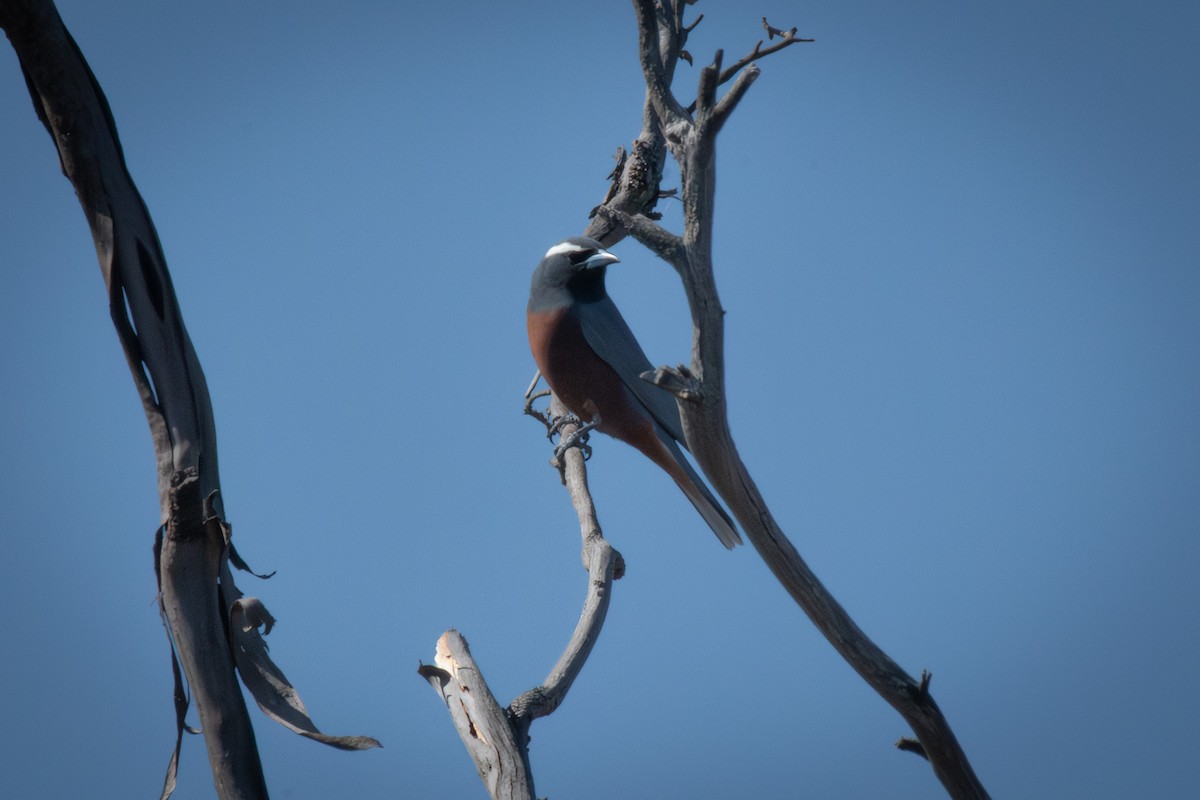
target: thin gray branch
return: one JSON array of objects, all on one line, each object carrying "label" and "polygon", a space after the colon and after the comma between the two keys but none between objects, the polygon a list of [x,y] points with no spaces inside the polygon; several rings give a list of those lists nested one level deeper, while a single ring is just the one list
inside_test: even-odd
[{"label": "thin gray branch", "polygon": [[[559,466],[580,524],[583,564],[588,573],[588,588],[580,618],[566,648],[542,684],[521,694],[502,710],[484,681],[482,672],[470,654],[466,640],[455,630],[446,631],[437,643],[433,665],[422,665],[419,670],[447,705],[454,724],[492,800],[533,800],[535,795],[528,755],[529,729],[534,719],[549,715],[561,705],[599,638],[610,602],[612,583],[624,573],[624,563],[619,553],[604,539],[588,487],[584,454],[575,446],[561,453]],[[566,410],[553,395],[547,415],[532,409],[536,380],[526,393],[526,413],[550,427],[551,420],[565,418]],[[577,425],[570,422],[558,428],[562,440],[576,432]]]},{"label": "thin gray branch", "polygon": [[601,206],[596,209],[596,213],[618,223],[624,230],[635,238],[657,256],[669,264],[678,272],[683,270],[686,254],[681,238],[641,214],[631,215],[613,207]]},{"label": "thin gray branch", "polygon": [[[522,694],[510,704],[509,711],[514,721],[527,727],[532,720],[552,713],[561,703],[573,682],[580,672],[600,634],[607,613],[613,580],[622,574],[624,566],[620,555],[603,537],[588,486],[584,457],[578,448],[569,448],[563,454],[565,483],[579,520],[582,540],[582,560],[589,577],[587,594],[580,618],[566,649],[541,686]],[[553,396],[550,408],[551,417],[561,417],[568,412],[558,399]],[[562,427],[561,437],[568,437],[578,428],[574,424]]]},{"label": "thin gray branch", "polygon": [[762,41],[757,42],[752,51],[724,70],[721,74],[719,83],[723,84],[729,80],[748,64],[798,43],[813,43],[816,39],[806,38],[800,38],[796,36],[798,30],[795,26],[787,32],[770,25],[764,16],[762,22],[763,28],[767,31],[769,40],[779,37],[780,41],[762,49]]},{"label": "thin gray branch", "polygon": [[[661,113],[656,107],[656,102],[664,102],[663,97],[672,99],[669,89],[688,29],[682,26],[683,5],[658,5],[651,0],[638,8],[639,12],[648,15],[651,20],[664,20],[661,26],[653,25],[648,30],[658,29],[658,35],[639,39],[639,56],[645,68],[654,69],[659,77],[658,89],[647,92],[643,103],[642,128],[625,159],[618,167],[602,206],[632,215],[643,215],[650,219],[657,218],[654,209],[660,195],[660,187],[667,144],[663,119],[674,119],[676,125],[687,122],[687,115],[676,107],[673,115]],[[595,239],[610,248],[627,235],[627,231],[611,217],[593,213],[584,235]]]},{"label": "thin gray branch", "polygon": [[723,58],[723,50],[718,49],[714,55],[713,62],[701,69],[698,81],[697,96],[694,105],[694,113],[698,112],[701,115],[707,115],[710,111],[715,102],[715,95]]},{"label": "thin gray branch", "polygon": [[[678,34],[669,27],[659,27],[655,0],[633,0],[638,21],[639,41],[639,56],[646,78],[648,97],[670,141],[672,128],[690,121],[688,115],[670,91],[670,82],[673,75],[673,63],[678,56]],[[673,45],[667,48],[661,47],[660,38],[664,34]]]},{"label": "thin gray branch", "polygon": [[[635,5],[635,11],[651,20],[650,30],[657,26],[658,36],[643,37],[639,25],[639,55],[644,67],[654,69],[658,77],[654,91],[647,90],[643,105],[642,127],[626,159],[610,177],[613,181],[602,204],[604,208],[617,210],[629,215],[642,215],[652,220],[659,217],[653,210],[661,195],[660,188],[667,145],[666,129],[681,131],[691,122],[688,113],[679,108],[669,90],[687,36],[700,19],[685,27],[681,21],[688,3],[669,3],[661,4],[651,1]],[[612,217],[593,213],[584,234],[610,248],[629,233]],[[656,108],[656,103],[674,103],[674,112],[663,113]]]},{"label": "thin gray branch", "polygon": [[[745,67],[761,58],[765,57],[794,44],[803,43],[814,43],[815,39],[796,37],[797,28],[793,27],[790,31],[784,31],[770,26],[764,16],[762,22],[764,29],[767,30],[769,39],[780,37],[780,41],[762,49],[762,40],[758,41],[751,52],[721,72],[716,85],[721,85],[729,81]],[[693,112],[696,106],[695,100],[686,110]]]},{"label": "thin gray branch", "polygon": [[734,83],[726,93],[713,108],[710,116],[713,136],[719,131],[724,123],[754,82],[760,76],[760,71],[757,65],[752,64],[739,73]]}]

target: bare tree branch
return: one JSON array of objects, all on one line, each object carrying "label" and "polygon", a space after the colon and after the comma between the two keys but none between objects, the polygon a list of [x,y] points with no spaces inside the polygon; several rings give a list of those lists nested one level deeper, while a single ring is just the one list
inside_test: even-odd
[{"label": "bare tree branch", "polygon": [[[226,615],[241,596],[230,576],[231,543],[221,504],[215,425],[203,370],[185,327],[163,251],[148,211],[126,167],[113,116],[101,88],[50,0],[1,0],[0,21],[19,58],[37,112],[56,145],[64,175],[72,182],[89,224],[109,297],[110,313],[147,418],[155,449],[162,524],[156,537],[155,553],[162,615],[198,709],[217,792],[221,798],[266,798],[267,792],[253,732],[238,681]],[[164,782],[163,798],[174,790],[180,740],[188,701],[176,666],[177,745]],[[256,625],[237,638],[243,651],[260,640]],[[280,673],[268,691],[295,695]],[[360,739],[361,746],[378,745],[374,740]],[[343,747],[349,740],[329,741]]]},{"label": "bare tree branch", "polygon": [[682,260],[686,255],[681,238],[641,214],[631,215],[614,207],[600,206],[595,210],[597,214],[614,221],[660,258],[680,272],[684,267]]},{"label": "bare tree branch", "polygon": [[[917,683],[866,636],[814,575],[775,521],[737,451],[728,424],[725,405],[723,314],[713,275],[712,244],[716,134],[759,74],[751,61],[803,40],[764,23],[770,37],[783,36],[780,42],[765,49],[757,44],[751,54],[723,71],[721,53],[701,72],[695,104],[683,112],[669,89],[670,64],[662,64],[658,42],[679,30],[663,23],[663,19],[679,18],[683,3],[661,0],[665,9],[655,16],[653,0],[632,0],[639,28],[639,47],[649,102],[661,121],[664,137],[681,170],[684,213],[683,255],[669,259],[673,267],[679,265],[693,321],[691,370],[661,369],[646,377],[677,395],[688,447],[776,577],[841,655],[911,725],[919,744],[903,747],[915,751],[919,745],[952,798],[987,798],[986,792],[928,690],[928,677]],[[661,233],[602,210],[598,215],[621,221],[624,228],[654,252],[662,252]],[[715,101],[715,88],[737,74],[737,81],[720,101]]]},{"label": "bare tree branch", "polygon": [[[666,24],[660,26],[658,20],[659,10],[667,7],[652,0],[633,0],[638,21],[639,41],[639,54],[643,70],[647,76],[647,95],[669,143],[672,139],[672,131],[690,121],[688,113],[679,103],[670,90],[670,83],[673,76],[673,70],[668,62],[677,58],[682,42],[677,32],[679,27]],[[660,42],[661,35],[666,42]]]},{"label": "bare tree branch", "polygon": [[713,108],[711,112],[711,123],[713,136],[719,131],[728,117],[759,75],[760,71],[756,65],[752,64],[738,74],[732,86]]},{"label": "bare tree branch", "polygon": [[[763,49],[761,39],[757,42],[751,52],[720,72],[716,85],[722,85],[738,75],[741,70],[759,59],[779,51],[791,45],[799,43],[813,43],[816,39],[796,38],[797,28],[793,27],[790,31],[784,31],[770,26],[764,16],[762,22],[764,29],[767,30],[769,39],[773,39],[777,36],[781,38],[780,41]],[[697,104],[694,100],[687,110],[694,113]]]},{"label": "bare tree branch", "polygon": [[252,729],[228,650],[217,580],[225,544],[204,522],[203,499],[218,488],[215,430],[203,374],[182,322],[158,239],[141,198],[128,175],[112,117],[98,85],[51,3],[38,0],[6,1],[1,21],[20,59],[40,114],[57,146],[64,172],[74,185],[92,231],[110,299],[110,311],[150,425],[158,463],[159,492],[164,524],[160,560],[160,598],[173,640],[198,709],[219,795],[223,798],[265,798],[267,793]]},{"label": "bare tree branch", "polygon": [[[603,203],[603,208],[655,219],[654,208],[660,196],[660,187],[667,145],[661,113],[656,109],[655,99],[648,90],[643,106],[642,127],[615,181],[616,191],[610,190]],[[639,58],[652,60],[662,74],[663,84],[669,87],[687,34],[695,25],[686,28],[682,25],[683,5],[671,3],[669,8],[649,0],[636,8],[639,14],[646,14],[654,25],[660,14],[663,21],[657,39],[639,40]],[[593,214],[584,234],[611,247],[628,233],[612,216]]]},{"label": "bare tree branch", "polygon": [[445,632],[437,641],[433,665],[422,665],[418,671],[438,693],[446,704],[454,724],[492,800],[534,800],[535,796],[527,755],[527,737],[520,737],[495,699],[461,634],[452,629]]},{"label": "bare tree branch", "polygon": [[[584,453],[572,446],[556,458],[579,521],[582,541],[582,562],[588,573],[588,588],[580,618],[567,646],[542,684],[521,694],[505,709],[495,700],[462,635],[451,629],[438,639],[433,665],[422,665],[418,670],[445,702],[461,738],[492,800],[534,800],[533,778],[528,757],[529,729],[533,720],[549,715],[561,705],[598,639],[607,614],[613,581],[624,575],[624,561],[618,552],[604,539],[588,488]],[[534,392],[537,377],[526,393],[526,412],[566,439],[579,428],[556,397],[545,415],[532,407],[533,400],[546,395]]]},{"label": "bare tree branch", "polygon": [[[588,590],[581,616],[566,649],[541,686],[526,692],[510,703],[508,710],[515,723],[527,727],[532,720],[550,714],[560,705],[573,682],[580,672],[600,634],[609,605],[612,582],[623,574],[624,564],[620,555],[603,537],[588,486],[584,455],[576,448],[569,448],[560,456],[565,462],[565,482],[580,523],[583,565],[589,574]],[[568,412],[556,398],[552,398],[550,414],[560,418]],[[565,426],[562,435],[569,436],[574,426]]]}]

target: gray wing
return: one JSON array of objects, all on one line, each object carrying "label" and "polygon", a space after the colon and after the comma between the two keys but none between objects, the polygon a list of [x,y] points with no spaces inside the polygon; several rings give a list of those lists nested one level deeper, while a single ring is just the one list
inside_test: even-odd
[{"label": "gray wing", "polygon": [[679,412],[675,398],[670,393],[639,377],[641,373],[654,369],[631,330],[610,298],[606,296],[600,300],[577,304],[581,325],[586,341],[597,354],[617,372],[627,386],[668,434],[686,448]]}]

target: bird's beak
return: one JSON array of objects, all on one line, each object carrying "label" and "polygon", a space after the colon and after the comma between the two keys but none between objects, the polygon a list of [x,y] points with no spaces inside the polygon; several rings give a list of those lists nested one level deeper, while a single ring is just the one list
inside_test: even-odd
[{"label": "bird's beak", "polygon": [[585,267],[589,269],[608,265],[608,264],[617,263],[621,260],[611,253],[605,250],[601,250],[584,261]]}]

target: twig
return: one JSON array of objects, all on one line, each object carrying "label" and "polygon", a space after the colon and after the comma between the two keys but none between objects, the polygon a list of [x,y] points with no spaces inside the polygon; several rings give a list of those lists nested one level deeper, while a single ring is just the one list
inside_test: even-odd
[{"label": "twig", "polygon": [[[816,39],[806,38],[798,38],[796,34],[798,29],[794,27],[789,31],[784,31],[769,25],[764,16],[762,20],[763,27],[767,30],[769,39],[773,40],[776,36],[780,37],[780,41],[763,49],[762,39],[757,42],[751,52],[720,72],[716,85],[722,85],[730,80],[749,64],[798,43],[813,43]],[[689,114],[695,111],[696,103],[694,101],[688,108]]]}]

